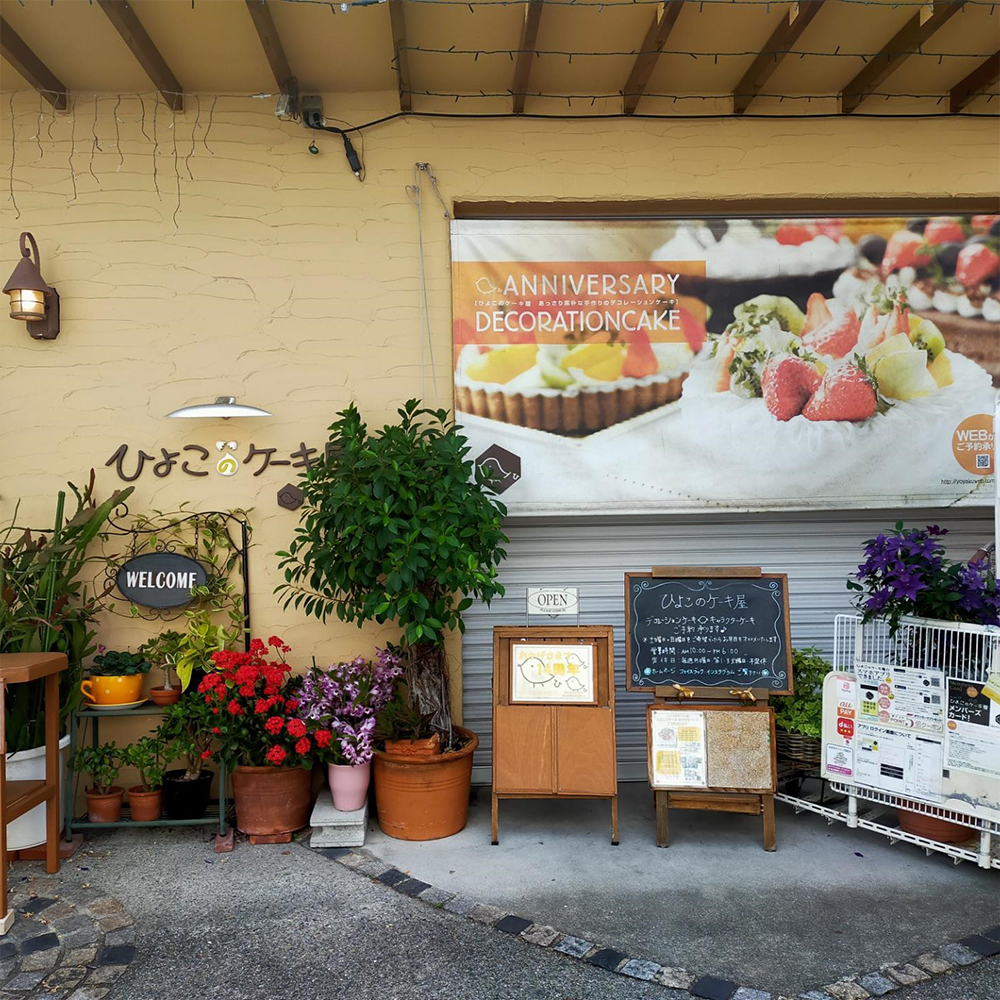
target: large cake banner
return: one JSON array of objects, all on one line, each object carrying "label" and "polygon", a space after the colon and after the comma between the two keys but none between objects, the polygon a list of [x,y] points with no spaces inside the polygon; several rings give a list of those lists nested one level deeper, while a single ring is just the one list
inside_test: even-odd
[{"label": "large cake banner", "polygon": [[1000,370],[1000,215],[920,218],[613,220],[459,220],[452,223],[455,409],[475,459],[512,513],[667,512],[714,508],[751,510],[994,503],[995,493],[994,425]]}]

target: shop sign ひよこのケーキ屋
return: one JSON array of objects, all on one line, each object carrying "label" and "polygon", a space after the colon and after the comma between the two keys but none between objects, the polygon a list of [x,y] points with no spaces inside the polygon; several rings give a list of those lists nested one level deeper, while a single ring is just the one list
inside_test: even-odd
[{"label": "shop sign \u3072\u3088\u3053\u306e\u30b1\u30fc\u30ad\u5c4b", "polygon": [[128,560],[117,570],[116,585],[120,593],[135,605],[160,609],[180,607],[192,602],[192,588],[207,584],[207,574],[205,568],[197,561],[181,554],[166,552],[155,552],[140,555]]},{"label": "shop sign \u3072\u3088\u3053\u306e\u30b1\u30fc\u30ad\u5c4b", "polygon": [[[921,220],[900,218],[609,220],[458,220],[453,223],[453,382],[457,417],[481,466],[513,513],[650,512],[736,508],[747,510],[992,503],[994,474],[993,422],[1000,376],[1000,216],[954,215]],[[500,453],[520,474],[504,479],[487,458]]]}]

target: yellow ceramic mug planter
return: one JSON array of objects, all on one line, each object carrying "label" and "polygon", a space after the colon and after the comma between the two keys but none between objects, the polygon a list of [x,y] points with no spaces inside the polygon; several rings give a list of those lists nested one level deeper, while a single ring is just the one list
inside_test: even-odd
[{"label": "yellow ceramic mug planter", "polygon": [[80,689],[87,701],[100,705],[129,705],[141,700],[144,675],[150,670],[150,664],[142,654],[108,650],[95,657],[91,670],[91,676],[81,682]]}]

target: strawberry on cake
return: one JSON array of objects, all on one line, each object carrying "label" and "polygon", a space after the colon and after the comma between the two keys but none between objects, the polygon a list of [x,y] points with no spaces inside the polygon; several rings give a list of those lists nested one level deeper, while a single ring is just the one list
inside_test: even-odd
[{"label": "strawberry on cake", "polygon": [[988,374],[972,361],[946,348],[944,337],[934,323],[911,313],[903,289],[876,285],[867,295],[868,303],[848,305],[817,293],[810,297],[805,313],[788,297],[761,295],[736,307],[734,320],[702,353],[685,382],[682,399],[682,423],[689,441],[697,442],[713,466],[717,494],[731,476],[737,492],[752,502],[797,495],[850,496],[857,476],[880,481],[915,495],[928,492],[926,468],[962,468],[945,451],[951,447],[951,434],[941,430],[955,427],[971,415],[992,414],[996,398]]}]

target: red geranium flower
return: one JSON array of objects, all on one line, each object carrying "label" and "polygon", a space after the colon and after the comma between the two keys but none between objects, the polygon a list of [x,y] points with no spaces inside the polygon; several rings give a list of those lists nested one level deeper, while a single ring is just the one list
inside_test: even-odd
[{"label": "red geranium flower", "polygon": [[212,751],[207,749],[202,752],[201,757],[202,760],[208,760],[212,755]]},{"label": "red geranium flower", "polygon": [[268,640],[268,644],[273,647],[279,648],[284,645],[283,641],[279,637],[272,635]]},{"label": "red geranium flower", "polygon": [[287,700],[285,707],[286,713],[290,714],[298,709],[299,705],[299,700],[294,698]]},{"label": "red geranium flower", "polygon": [[284,726],[284,719],[280,716],[273,716],[265,722],[264,727],[267,732],[272,735],[276,735],[280,733]]},{"label": "red geranium flower", "polygon": [[328,730],[319,730],[313,736],[318,747],[323,748],[327,747],[330,743],[332,738],[332,733]]},{"label": "red geranium flower", "polygon": [[305,724],[302,720],[293,718],[288,721],[287,728],[288,734],[294,738],[304,737],[307,732],[307,728]]},{"label": "red geranium flower", "polygon": [[311,747],[311,746],[308,736],[304,736],[296,742],[294,746],[295,752],[300,755],[304,755],[308,753]]},{"label": "red geranium flower", "polygon": [[228,709],[229,713],[235,716],[244,714],[244,710],[235,699],[231,699],[228,705]]},{"label": "red geranium flower", "polygon": [[211,731],[215,734],[219,734],[221,731],[220,727],[216,726],[214,726]]},{"label": "red geranium flower", "polygon": [[275,766],[280,766],[285,760],[287,753],[284,748],[278,745],[273,745],[266,755],[266,758],[269,763]]}]

